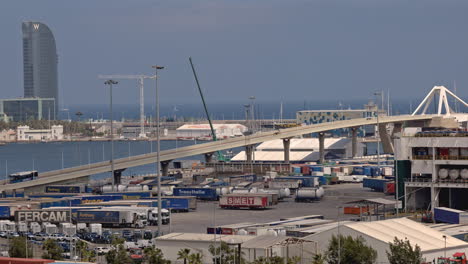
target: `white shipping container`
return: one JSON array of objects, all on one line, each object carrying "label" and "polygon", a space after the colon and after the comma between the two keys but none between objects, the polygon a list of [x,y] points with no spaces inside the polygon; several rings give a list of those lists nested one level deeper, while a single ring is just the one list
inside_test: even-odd
[{"label": "white shipping container", "polygon": [[47,224],[45,227],[45,233],[50,234],[58,233],[58,229],[56,225],[52,224]]},{"label": "white shipping container", "polygon": [[69,236],[72,236],[76,234],[77,232],[76,226],[75,225],[71,225],[71,226],[66,227],[63,232],[65,234]]},{"label": "white shipping container", "polygon": [[382,168],[383,170],[383,175],[386,176],[393,176],[393,168],[391,167],[384,167]]},{"label": "white shipping container", "polygon": [[324,172],[313,171],[312,174],[312,176],[324,176]]},{"label": "white shipping container", "polygon": [[345,175],[349,175],[351,171],[348,167],[341,167],[341,172],[345,174]]},{"label": "white shipping container", "polygon": [[468,212],[462,212],[464,213],[460,213],[459,216],[459,224],[466,224],[464,225],[468,224]]},{"label": "white shipping container", "polygon": [[40,224],[36,222],[31,222],[30,225],[30,230],[33,234],[38,233],[40,233],[42,229]]},{"label": "white shipping container", "polygon": [[90,224],[90,232],[93,233],[97,233],[98,235],[102,235],[102,224],[94,223],[96,224]]},{"label": "white shipping container", "polygon": [[277,189],[280,188],[284,188],[295,189],[299,188],[299,181],[295,180],[291,181],[273,181],[269,182],[269,188]]},{"label": "white shipping container", "polygon": [[84,230],[86,230],[86,223],[77,223],[77,231]]},{"label": "white shipping container", "polygon": [[323,174],[326,175],[330,175],[331,173],[331,167],[323,167]]},{"label": "white shipping container", "polygon": [[17,227],[18,228],[18,232],[26,232],[28,231],[28,227],[26,222],[18,222]]}]

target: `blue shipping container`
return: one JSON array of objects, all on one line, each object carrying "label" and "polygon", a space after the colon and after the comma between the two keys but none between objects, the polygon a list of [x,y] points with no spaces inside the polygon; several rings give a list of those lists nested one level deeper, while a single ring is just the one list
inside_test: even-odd
[{"label": "blue shipping container", "polygon": [[372,176],[372,172],[371,167],[367,166],[363,168],[363,171],[364,175],[368,176]]},{"label": "blue shipping container", "polygon": [[317,172],[323,172],[323,166],[309,166],[312,171]]},{"label": "blue shipping container", "polygon": [[464,211],[457,210],[449,208],[441,207],[438,207],[434,208],[434,218],[436,222],[440,222],[454,224],[459,224],[460,222],[460,213],[463,213]]},{"label": "blue shipping container", "polygon": [[215,200],[219,197],[218,196],[216,192],[216,189],[206,188],[174,188],[173,191],[174,196],[194,196],[200,199]]},{"label": "blue shipping container", "polygon": [[110,195],[115,196],[115,199],[113,200],[135,200],[140,199],[147,198],[151,197],[151,192],[145,191],[147,192],[120,192],[110,193],[106,193],[106,195]]},{"label": "blue shipping container", "polygon": [[366,188],[370,188],[376,191],[383,192],[385,183],[389,181],[390,180],[384,179],[365,178],[363,180],[363,187]]},{"label": "blue shipping container", "polygon": [[365,175],[364,172],[364,168],[362,167],[353,167],[353,174],[356,175]]},{"label": "blue shipping container", "polygon": [[10,207],[8,206],[0,206],[0,218],[2,219],[6,219],[10,218],[11,214],[10,216]]},{"label": "blue shipping container", "polygon": [[300,174],[301,172],[301,168],[299,167],[293,167],[293,173],[295,173]]}]

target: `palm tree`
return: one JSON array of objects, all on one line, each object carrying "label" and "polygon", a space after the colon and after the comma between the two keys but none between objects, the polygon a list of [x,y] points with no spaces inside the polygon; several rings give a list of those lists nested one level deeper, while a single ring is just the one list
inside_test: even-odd
[{"label": "palm tree", "polygon": [[189,258],[190,254],[190,249],[185,248],[180,250],[179,250],[178,254],[177,252],[178,258],[176,259],[182,259],[184,260],[184,264],[187,264],[187,259]]},{"label": "palm tree", "polygon": [[312,264],[323,264],[325,263],[325,259],[323,255],[321,254],[317,254],[313,257]]},{"label": "palm tree", "polygon": [[203,255],[200,253],[194,253],[189,255],[189,264],[203,264]]}]

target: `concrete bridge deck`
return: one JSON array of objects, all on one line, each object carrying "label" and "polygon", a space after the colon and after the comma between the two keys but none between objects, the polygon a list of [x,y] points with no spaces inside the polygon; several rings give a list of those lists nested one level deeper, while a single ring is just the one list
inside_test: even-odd
[{"label": "concrete bridge deck", "polygon": [[[360,119],[355,119],[340,121],[283,129],[275,131],[257,133],[252,135],[211,142],[173,149],[161,151],[160,158],[162,162],[190,156],[211,153],[221,150],[236,148],[237,147],[250,146],[267,141],[277,139],[285,139],[306,134],[324,132],[335,129],[357,127],[367,125],[377,125],[377,118],[362,118]],[[110,161],[96,163],[41,173],[39,178],[36,180],[0,186],[0,192],[28,188],[52,183],[65,181],[87,176],[111,171],[111,165]],[[155,163],[157,152],[147,154],[139,155],[114,160],[114,169],[118,170],[148,164]],[[399,116],[379,117],[379,124],[394,123],[401,123],[409,121],[426,121],[432,119],[433,115],[420,115],[416,116],[406,115]]]}]

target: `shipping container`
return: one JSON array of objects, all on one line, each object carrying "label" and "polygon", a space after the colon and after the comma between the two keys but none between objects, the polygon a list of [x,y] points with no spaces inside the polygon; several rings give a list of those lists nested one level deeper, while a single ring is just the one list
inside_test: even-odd
[{"label": "shipping container", "polygon": [[358,166],[357,166],[353,167],[353,169],[352,174],[357,175],[367,175],[364,172],[364,167]]},{"label": "shipping container", "polygon": [[290,168],[292,168],[292,173],[295,174],[300,174],[301,172],[301,167],[298,167],[294,166]]},{"label": "shipping container", "polygon": [[0,219],[9,219],[11,217],[10,206],[0,206]]},{"label": "shipping container", "polygon": [[130,200],[141,199],[150,198],[151,196],[151,192],[149,191],[144,191],[140,192],[110,192],[105,194],[108,195],[114,196],[115,199],[112,200]]},{"label": "shipping container", "polygon": [[269,188],[284,188],[295,189],[299,188],[300,181],[298,180],[281,180],[277,178],[277,179],[274,180],[269,182]]},{"label": "shipping container", "polygon": [[310,175],[311,173],[310,167],[308,165],[305,165],[301,166],[301,174],[304,175]]},{"label": "shipping container", "polygon": [[369,208],[365,206],[360,207],[356,206],[351,206],[353,207],[344,207],[344,214],[360,215],[368,212],[369,210]]},{"label": "shipping container", "polygon": [[174,188],[173,190],[174,196],[194,196],[198,198],[198,199],[209,200],[215,200],[219,199],[217,194],[216,189],[212,188]]},{"label": "shipping container", "polygon": [[435,208],[434,209],[434,218],[436,222],[440,223],[440,222],[444,223],[455,224],[468,224],[468,212],[444,207],[437,207]]},{"label": "shipping container", "polygon": [[382,191],[386,194],[395,194],[395,182],[386,182],[384,186],[384,191]]},{"label": "shipping container", "polygon": [[319,166],[313,165],[314,166],[309,165],[312,172],[323,172],[323,166]]},{"label": "shipping container", "polygon": [[365,188],[369,188],[375,191],[382,192],[384,191],[384,184],[390,180],[382,179],[368,178],[364,178],[363,181],[363,187]]}]

